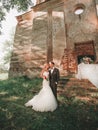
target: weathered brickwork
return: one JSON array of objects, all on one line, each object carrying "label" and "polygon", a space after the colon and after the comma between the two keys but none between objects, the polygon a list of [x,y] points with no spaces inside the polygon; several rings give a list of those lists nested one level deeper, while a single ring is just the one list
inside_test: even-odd
[{"label": "weathered brickwork", "polygon": [[[79,43],[89,42],[93,41],[94,49],[95,62],[98,61],[98,19],[97,15],[96,6],[97,0],[74,0],[42,0],[38,0],[36,5],[30,9],[33,10],[17,17],[17,21],[18,21],[16,29],[14,45],[14,47],[12,55],[9,73],[9,77],[16,76],[29,75],[29,77],[35,76],[39,76],[40,71],[44,63],[49,61],[52,60],[56,63],[57,67],[59,68],[62,75],[64,75],[68,72],[69,73],[75,73],[77,70],[77,64],[78,66],[77,60],[77,56],[75,48],[75,45]],[[77,15],[75,12],[78,8],[83,9],[83,13]],[[67,52],[63,50],[72,50]],[[63,62],[62,58],[64,58]]]}]

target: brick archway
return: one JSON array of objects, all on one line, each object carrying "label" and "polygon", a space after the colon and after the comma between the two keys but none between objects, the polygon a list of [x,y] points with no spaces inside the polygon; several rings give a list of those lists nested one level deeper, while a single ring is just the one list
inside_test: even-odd
[{"label": "brick archway", "polygon": [[94,61],[96,60],[96,55],[95,51],[94,42],[92,41],[87,41],[85,42],[75,43],[75,51],[77,56],[77,60],[78,64],[80,63],[82,58],[86,56],[89,57]]}]

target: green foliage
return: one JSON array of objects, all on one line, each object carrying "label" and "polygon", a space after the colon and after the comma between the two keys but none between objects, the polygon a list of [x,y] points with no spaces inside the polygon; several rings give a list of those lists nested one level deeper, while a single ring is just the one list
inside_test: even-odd
[{"label": "green foliage", "polygon": [[27,10],[29,6],[33,6],[33,4],[31,0],[0,0],[0,5],[1,3],[0,8],[0,27],[1,25],[1,21],[4,20],[5,20],[6,11],[7,12],[11,11],[9,10],[14,8],[16,9],[18,9],[16,10],[20,12],[21,11],[26,11]]},{"label": "green foliage", "polygon": [[57,110],[53,112],[46,112],[42,113],[40,112],[36,112],[30,107],[25,107],[24,104],[36,94],[40,91],[42,83],[42,79],[38,78],[35,78],[31,80],[24,77],[19,77],[21,78],[15,78],[4,81],[0,81],[0,126],[0,130],[97,130],[98,128],[98,104],[89,104],[85,102],[78,100],[77,101],[74,97],[66,98],[66,94],[65,96],[61,95],[58,96],[60,104]]},{"label": "green foliage", "polygon": [[2,57],[2,61],[3,61],[1,65],[0,66],[1,68],[0,69],[3,73],[3,71],[6,72],[9,70],[9,65],[12,53],[13,45],[13,40],[12,37],[10,41],[6,40],[3,44],[2,50],[4,54]]},{"label": "green foliage", "polygon": [[11,41],[6,41],[4,44],[4,49],[5,47],[4,51],[6,54],[4,57],[4,64],[10,63],[10,60],[12,53],[13,42]]},{"label": "green foliage", "polygon": [[10,40],[8,40],[4,41],[2,49],[4,55],[2,57],[1,61],[3,61],[0,67],[2,68],[0,68],[1,72],[8,72],[9,68],[10,61],[12,53],[14,41],[14,38],[15,28],[12,28],[11,32],[10,33]]},{"label": "green foliage", "polygon": [[[29,6],[33,6],[33,4],[31,0],[0,0],[0,1],[2,4],[1,8],[2,7],[1,9],[6,9],[8,12],[11,8],[13,8],[11,9],[16,8],[20,11],[21,10],[25,11],[28,7]],[[1,12],[2,12],[2,11],[1,10]]]}]

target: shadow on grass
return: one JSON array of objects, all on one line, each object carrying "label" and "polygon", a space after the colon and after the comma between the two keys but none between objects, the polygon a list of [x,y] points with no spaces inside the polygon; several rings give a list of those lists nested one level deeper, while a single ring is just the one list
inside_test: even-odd
[{"label": "shadow on grass", "polygon": [[[84,90],[80,88],[73,87],[59,94],[58,97],[60,104],[58,108],[53,112],[47,112],[43,113],[39,112],[36,112],[31,109],[31,107],[25,107],[24,104],[36,94],[41,88],[42,79],[37,78],[30,80],[24,78],[24,77],[20,77],[22,78],[10,79],[5,81],[1,81],[0,84],[0,130],[97,130],[98,128],[98,104],[93,102],[94,103],[85,100],[81,100],[75,96],[81,96],[81,91],[85,91],[88,93],[89,90]],[[82,96],[84,96],[83,93]],[[79,94],[80,91],[80,95]]]}]

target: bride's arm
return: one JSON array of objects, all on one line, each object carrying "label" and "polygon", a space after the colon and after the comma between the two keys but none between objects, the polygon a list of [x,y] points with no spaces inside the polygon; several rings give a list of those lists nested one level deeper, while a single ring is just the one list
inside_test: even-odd
[{"label": "bride's arm", "polygon": [[40,74],[40,77],[43,78],[43,73],[44,71],[43,68]]},{"label": "bride's arm", "polygon": [[40,77],[44,79],[46,79],[46,76],[43,75],[44,71],[44,70],[43,68],[40,74]]}]

